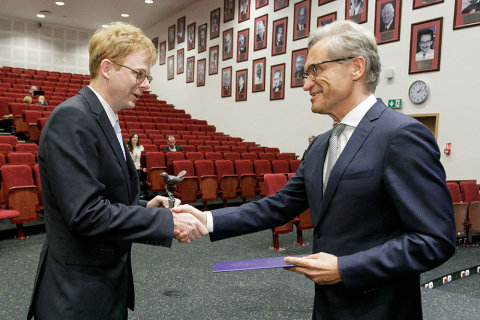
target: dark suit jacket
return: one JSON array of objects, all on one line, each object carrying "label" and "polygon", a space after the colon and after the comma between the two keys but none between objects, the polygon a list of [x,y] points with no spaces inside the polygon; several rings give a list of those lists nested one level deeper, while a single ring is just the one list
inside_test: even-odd
[{"label": "dark suit jacket", "polygon": [[470,11],[474,10],[474,12],[476,12],[480,11],[480,2],[479,2],[475,4],[471,4],[466,7],[466,8],[462,10],[462,14],[466,14],[471,12]]},{"label": "dark suit jacket", "polygon": [[[383,19],[380,19],[380,32],[384,32],[388,30],[385,30],[386,26],[384,22],[383,23]],[[395,29],[395,16],[392,20],[392,22],[388,31],[391,31]]]},{"label": "dark suit jacket", "polygon": [[436,142],[428,129],[416,120],[387,108],[380,100],[367,113],[358,125],[331,172],[330,178],[323,196],[323,164],[327,151],[330,131],[317,137],[309,146],[305,159],[284,188],[274,195],[241,206],[222,209],[212,211],[214,231],[210,236],[213,241],[258,231],[285,224],[309,207],[311,212],[314,228],[313,253],[326,252],[337,256],[342,282],[327,286],[315,285],[314,319],[422,319],[419,273],[436,267],[455,253],[455,229],[451,198],[445,183],[445,174],[439,159],[440,155]]},{"label": "dark suit jacket", "polygon": [[264,40],[259,34],[257,34],[256,39],[257,42],[260,42]]},{"label": "dark suit jacket", "polygon": [[[183,148],[181,146],[177,145],[175,145],[175,150],[178,151],[176,152],[183,151]],[[169,146],[165,147],[161,150],[164,151],[170,151],[170,150]]]},{"label": "dark suit jacket", "polygon": [[45,211],[46,239],[41,252],[28,319],[35,315],[35,319],[124,319],[127,307],[134,310],[134,292],[130,254],[132,242],[152,242],[170,247],[173,235],[173,220],[169,209],[145,208],[146,202],[139,199],[139,182],[135,167],[124,143],[126,162],[112,126],[102,105],[92,90],[85,86],[78,94],[55,108],[40,135],[39,162]]}]

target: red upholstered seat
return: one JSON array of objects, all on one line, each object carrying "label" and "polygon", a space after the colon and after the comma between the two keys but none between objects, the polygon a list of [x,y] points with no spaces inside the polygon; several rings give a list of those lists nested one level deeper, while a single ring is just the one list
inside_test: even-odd
[{"label": "red upholstered seat", "polygon": [[239,188],[240,196],[245,204],[247,198],[254,198],[256,194],[257,188],[256,189],[257,183],[257,178],[255,173],[254,173],[252,161],[248,160],[235,160],[235,170],[239,178]]},{"label": "red upholstered seat", "polygon": [[233,160],[231,161],[240,160],[241,158],[240,153],[234,152],[226,152],[223,154],[223,158],[226,160]]},{"label": "red upholstered seat", "polygon": [[189,203],[197,201],[198,187],[198,178],[195,174],[194,169],[193,162],[189,160],[178,160],[173,162],[174,172],[175,175],[179,175],[178,174],[185,169],[186,173],[183,177],[184,180],[180,183],[177,186],[176,196],[184,203]]},{"label": "red upholstered seat", "polygon": [[194,163],[195,168],[195,172],[199,179],[199,192],[204,205],[204,211],[208,210],[207,205],[207,201],[212,201],[217,200],[217,177],[215,173],[213,162],[209,160],[199,160]]},{"label": "red upholstered seat", "polygon": [[145,159],[147,171],[147,176],[146,183],[151,192],[156,192],[165,191],[165,184],[162,177],[159,175],[163,172],[167,172],[167,168],[165,164],[165,155],[161,152],[145,152]]},{"label": "red upholstered seat", "polygon": [[227,208],[227,199],[237,199],[237,194],[239,181],[238,180],[238,175],[235,174],[233,162],[230,160],[215,160],[215,165],[217,176],[217,180],[219,192],[223,201],[223,206]]},{"label": "red upholstered seat", "polygon": [[454,212],[456,231],[456,236],[458,241],[462,242],[467,235],[469,230],[468,229],[469,225],[468,220],[468,202],[463,202],[462,204],[459,185],[455,182],[447,182],[447,186],[450,192],[451,197],[452,197]]},{"label": "red upholstered seat", "polygon": [[20,165],[26,165],[31,168],[32,170],[35,165],[35,156],[31,153],[12,152],[8,154],[7,159],[7,160],[9,164]]},{"label": "red upholstered seat", "polygon": [[[474,234],[480,233],[480,197],[479,188],[476,182],[461,182],[460,187],[462,195],[462,200],[468,203],[468,212],[467,219],[471,224],[469,230],[470,236]],[[468,243],[471,243],[471,239],[469,239]]]}]

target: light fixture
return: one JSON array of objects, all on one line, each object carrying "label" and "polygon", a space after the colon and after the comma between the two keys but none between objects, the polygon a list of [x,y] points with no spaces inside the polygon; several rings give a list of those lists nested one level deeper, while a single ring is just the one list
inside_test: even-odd
[{"label": "light fixture", "polygon": [[154,3],[153,2],[153,0],[145,0],[145,3],[150,4]]},{"label": "light fixture", "polygon": [[65,3],[60,1],[58,1],[54,3],[57,4],[55,5],[61,6],[65,5]]},{"label": "light fixture", "polygon": [[43,14],[37,14],[37,17],[40,18],[45,18],[45,15]]},{"label": "light fixture", "polygon": [[121,14],[122,17],[129,17],[129,14]]},{"label": "light fixture", "polygon": [[108,25],[102,25],[103,28],[108,28],[110,26]]}]

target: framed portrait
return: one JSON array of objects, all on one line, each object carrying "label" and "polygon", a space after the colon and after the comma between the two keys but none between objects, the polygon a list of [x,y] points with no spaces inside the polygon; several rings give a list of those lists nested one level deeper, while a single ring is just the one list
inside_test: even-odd
[{"label": "framed portrait", "polygon": [[167,61],[168,68],[167,73],[167,80],[171,80],[174,79],[174,57],[173,55],[169,57],[168,56]]},{"label": "framed portrait", "polygon": [[182,74],[184,71],[184,48],[177,50],[177,74]]},{"label": "framed portrait", "polygon": [[345,20],[351,20],[356,23],[361,24],[367,22],[368,6],[368,0],[345,0]]},{"label": "framed portrait", "polygon": [[222,68],[222,74],[221,93],[221,97],[229,97],[231,96],[232,76],[232,67],[225,67],[227,68]]},{"label": "framed portrait", "polygon": [[238,48],[237,53],[237,62],[240,62],[248,60],[249,46],[249,29],[243,29],[245,30],[238,31],[237,40],[238,41],[237,48]]},{"label": "framed portrait", "polygon": [[200,53],[206,51],[206,45],[207,39],[206,35],[207,31],[207,25],[206,23],[198,27],[198,53]]},{"label": "framed portrait", "polygon": [[268,14],[259,17],[255,19],[255,25],[254,29],[255,33],[254,52],[261,49],[265,49],[267,45],[267,36]]},{"label": "framed portrait", "polygon": [[234,19],[235,5],[235,0],[224,0],[224,23],[225,23]]},{"label": "framed portrait", "polygon": [[233,56],[233,28],[231,28],[223,32],[223,50],[222,61],[224,61],[232,58]]},{"label": "framed portrait", "polygon": [[186,83],[190,83],[194,82],[194,71],[195,57],[193,56],[187,58],[187,70],[186,79]]},{"label": "framed portrait", "polygon": [[239,0],[238,20],[238,23],[249,20],[250,16],[250,0]]},{"label": "framed portrait", "polygon": [[195,49],[195,43],[196,27],[196,23],[194,22],[187,27],[188,38],[187,39],[187,50],[189,51]]},{"label": "framed portrait", "polygon": [[159,60],[159,65],[164,65],[166,62],[166,41],[164,41],[160,43],[159,48],[160,57]]},{"label": "framed portrait", "polygon": [[305,0],[295,4],[294,13],[294,20],[293,41],[298,40],[303,38],[308,37],[310,28],[310,12],[311,0]]},{"label": "framed portrait", "polygon": [[329,3],[333,1],[336,1],[334,0],[319,0],[318,2],[318,6],[319,6]]},{"label": "framed portrait", "polygon": [[156,38],[152,39],[152,43],[154,46],[156,50],[158,56],[159,49],[158,48],[158,37],[154,37]]},{"label": "framed portrait", "polygon": [[336,21],[337,19],[337,13],[335,10],[335,12],[324,15],[317,18],[317,27],[325,26],[326,25]]},{"label": "framed portrait", "polygon": [[265,74],[266,62],[266,58],[262,58],[254,60],[253,59],[252,68],[253,72],[252,73],[252,91],[253,93],[258,92],[265,91]]},{"label": "framed portrait", "polygon": [[246,101],[247,99],[247,91],[248,83],[247,85],[248,75],[248,69],[242,69],[244,70],[240,70],[236,71],[236,101]]},{"label": "framed portrait", "polygon": [[175,47],[175,25],[173,25],[168,28],[168,50],[173,50]]},{"label": "framed portrait", "polygon": [[292,52],[291,69],[292,67],[291,74],[291,88],[298,87],[303,87],[303,81],[302,77],[304,70],[305,62],[307,58],[308,52],[307,48],[303,48],[305,49],[301,49],[293,51]]},{"label": "framed portrait", "polygon": [[276,11],[280,10],[289,6],[289,0],[274,0],[274,11]]},{"label": "framed portrait", "polygon": [[281,64],[277,65],[271,66],[271,79],[270,96],[270,100],[275,100],[284,99],[284,90],[285,68],[285,63]]},{"label": "framed portrait", "polygon": [[455,6],[454,23],[453,30],[457,29],[467,27],[475,26],[480,24],[480,1],[476,0],[455,0]]},{"label": "framed portrait", "polygon": [[402,0],[376,0],[375,13],[375,37],[378,45],[393,42],[400,40],[401,4]]},{"label": "framed portrait", "polygon": [[409,74],[433,71],[437,71],[440,70],[441,45],[442,33],[443,17],[434,19],[413,24],[412,23],[411,30],[410,55],[409,68]]},{"label": "framed portrait", "polygon": [[286,44],[287,30],[288,24],[287,26],[288,19],[287,17],[273,21],[272,34],[272,56],[286,53]]},{"label": "framed portrait", "polygon": [[[445,0],[413,0],[413,9],[417,9],[432,5],[445,2],[443,1]],[[465,1],[463,2],[468,2],[466,1]]]},{"label": "framed portrait", "polygon": [[210,39],[218,38],[219,37],[220,21],[220,8],[218,8],[210,12]]},{"label": "framed portrait", "polygon": [[197,61],[197,78],[196,87],[205,86],[205,75],[206,59],[202,59]]},{"label": "framed portrait", "polygon": [[185,40],[185,16],[180,18],[177,21],[177,43],[179,44],[184,42]]},{"label": "framed portrait", "polygon": [[269,1],[267,0],[256,0],[256,9],[259,9],[263,7],[268,5],[269,3]]},{"label": "framed portrait", "polygon": [[217,45],[209,48],[209,75],[218,74],[218,64],[219,50],[219,46]]}]

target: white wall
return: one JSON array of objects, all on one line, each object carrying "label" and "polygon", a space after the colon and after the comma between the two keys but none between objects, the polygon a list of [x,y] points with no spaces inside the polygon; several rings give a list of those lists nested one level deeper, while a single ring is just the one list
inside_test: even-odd
[{"label": "white wall", "polygon": [[93,31],[57,25],[45,24],[39,27],[37,22],[18,19],[0,16],[0,65],[31,69],[76,73],[89,74],[88,65],[88,43]]}]

